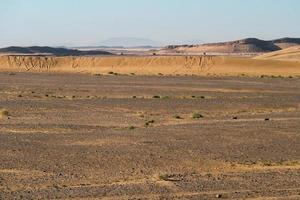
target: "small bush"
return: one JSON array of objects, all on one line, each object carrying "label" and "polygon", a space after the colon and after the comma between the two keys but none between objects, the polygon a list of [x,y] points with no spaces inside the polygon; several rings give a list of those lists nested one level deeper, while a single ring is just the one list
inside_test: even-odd
[{"label": "small bush", "polygon": [[264,75],[261,75],[260,78],[266,78],[268,76]]},{"label": "small bush", "polygon": [[174,118],[177,119],[183,119],[181,116],[177,115],[175,115]]},{"label": "small bush", "polygon": [[204,118],[204,116],[199,113],[193,113],[192,116],[193,119],[197,119]]},{"label": "small bush", "polygon": [[157,95],[154,95],[153,98],[156,99],[160,99],[161,97]]},{"label": "small bush", "polygon": [[129,128],[129,130],[133,130],[137,127],[133,126],[129,126],[128,130]]}]

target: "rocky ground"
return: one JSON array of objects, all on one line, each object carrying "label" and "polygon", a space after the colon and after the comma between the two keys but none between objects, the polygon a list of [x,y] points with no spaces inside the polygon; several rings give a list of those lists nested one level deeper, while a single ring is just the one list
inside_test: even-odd
[{"label": "rocky ground", "polygon": [[245,199],[249,200],[276,199],[300,199],[300,78],[287,78],[211,77],[180,76],[168,77],[162,76],[82,75],[60,74],[0,73],[0,199],[193,199]]}]

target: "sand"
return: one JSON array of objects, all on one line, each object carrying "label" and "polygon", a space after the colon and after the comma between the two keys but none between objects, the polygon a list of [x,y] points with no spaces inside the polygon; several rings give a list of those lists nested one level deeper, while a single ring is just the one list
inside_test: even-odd
[{"label": "sand", "polygon": [[282,50],[273,52],[264,54],[260,56],[256,57],[256,59],[273,60],[291,61],[300,61],[300,46],[294,46],[296,47],[292,47]]},{"label": "sand", "polygon": [[242,75],[254,76],[269,75],[280,75],[285,76],[300,75],[300,63],[294,60],[290,61],[266,60],[257,59],[220,56],[120,56],[76,57],[32,56],[0,56],[0,71],[19,72],[29,71],[32,72],[44,72],[67,73],[81,73],[104,74],[112,73],[125,74],[148,75],[201,75],[199,76],[214,75],[233,76]]}]

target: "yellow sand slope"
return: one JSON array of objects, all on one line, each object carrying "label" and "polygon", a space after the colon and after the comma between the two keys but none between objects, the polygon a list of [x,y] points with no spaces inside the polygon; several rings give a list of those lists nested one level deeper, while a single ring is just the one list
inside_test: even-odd
[{"label": "yellow sand slope", "polygon": [[139,75],[156,75],[160,73],[166,75],[200,75],[204,76],[208,74],[227,75],[239,75],[243,74],[256,76],[257,75],[280,75],[284,76],[295,75],[300,75],[300,62],[292,61],[263,60],[247,58],[240,58],[220,56],[118,56],[96,57],[59,57],[19,56],[0,56],[0,71],[21,72],[21,71],[40,72],[71,73],[79,73],[106,74],[110,72],[125,74],[133,73]]},{"label": "yellow sand slope", "polygon": [[275,60],[292,61],[300,61],[300,46],[295,46],[282,50],[273,52],[264,54],[255,58],[256,59],[262,59]]}]

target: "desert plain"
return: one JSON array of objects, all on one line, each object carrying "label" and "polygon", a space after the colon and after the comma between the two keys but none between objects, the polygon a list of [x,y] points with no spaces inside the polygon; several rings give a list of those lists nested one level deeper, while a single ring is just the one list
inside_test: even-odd
[{"label": "desert plain", "polygon": [[9,56],[0,57],[0,106],[1,110],[0,129],[0,199],[174,199],[200,199],[295,200],[300,198],[300,65],[298,60],[269,60],[266,56],[262,58],[239,58],[212,56],[157,56],[81,57]]}]

